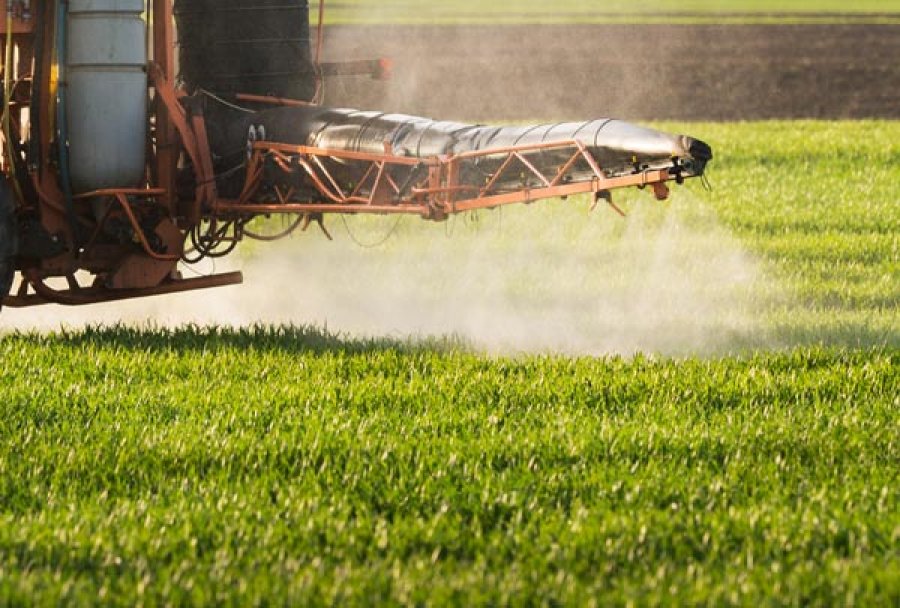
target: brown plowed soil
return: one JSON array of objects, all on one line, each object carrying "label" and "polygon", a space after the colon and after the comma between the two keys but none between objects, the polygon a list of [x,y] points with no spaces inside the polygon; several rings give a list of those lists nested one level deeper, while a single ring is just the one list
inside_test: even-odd
[{"label": "brown plowed soil", "polygon": [[394,79],[385,83],[362,77],[330,78],[325,103],[464,120],[525,120],[613,116],[627,119],[742,120],[777,118],[900,118],[900,25],[699,25],[657,26],[592,25],[588,26],[336,26],[328,29],[325,61],[389,57],[395,64]]}]

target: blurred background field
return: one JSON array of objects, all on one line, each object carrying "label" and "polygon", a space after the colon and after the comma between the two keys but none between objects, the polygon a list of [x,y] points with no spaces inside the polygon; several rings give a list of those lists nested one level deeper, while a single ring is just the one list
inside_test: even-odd
[{"label": "blurred background field", "polygon": [[850,3],[837,0],[732,1],[724,0],[654,0],[639,2],[620,0],[606,1],[562,0],[551,2],[540,0],[503,0],[486,3],[473,0],[453,0],[446,2],[421,2],[417,0],[345,0],[327,5],[328,24],[391,24],[414,23],[427,24],[444,23],[448,24],[599,23],[836,23],[844,22],[897,23],[900,19],[900,3],[895,0],[868,0]]}]

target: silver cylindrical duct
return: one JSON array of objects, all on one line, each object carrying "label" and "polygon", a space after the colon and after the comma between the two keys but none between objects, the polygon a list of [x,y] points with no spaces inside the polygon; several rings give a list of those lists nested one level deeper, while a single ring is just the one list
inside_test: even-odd
[{"label": "silver cylindrical duct", "polygon": [[[509,155],[505,153],[493,154],[489,151],[577,141],[586,147],[607,178],[654,169],[671,169],[683,177],[701,175],[712,154],[708,144],[687,136],[670,134],[612,119],[523,126],[485,126],[433,120],[399,114],[315,107],[273,109],[237,118],[226,128],[212,130],[226,134],[212,143],[216,157],[225,160],[220,168],[224,170],[243,162],[249,144],[258,140],[309,146],[326,150],[359,152],[381,155],[388,151],[394,155],[424,159],[473,152],[486,152],[460,164],[460,182],[475,187],[492,180],[499,188],[514,189],[529,185],[529,175],[523,183],[517,172],[505,172],[498,178],[494,177]],[[521,154],[543,173],[555,178],[556,172],[567,166],[566,181],[578,181],[595,177],[593,168],[584,160],[568,165],[574,150],[570,147],[529,149]],[[368,165],[331,158],[329,169],[349,184],[358,182]],[[395,175],[401,181],[411,181]]]},{"label": "silver cylindrical duct", "polygon": [[[327,149],[383,154],[387,145],[396,155],[424,158],[469,152],[557,142],[578,141],[588,147],[604,171],[609,176],[634,172],[635,168],[663,168],[671,166],[674,160],[688,161],[690,171],[700,173],[712,154],[708,145],[691,137],[666,133],[613,119],[520,126],[486,126],[433,120],[408,115],[329,108],[283,108],[258,113],[231,126],[227,146],[234,149],[240,146],[249,132],[258,139],[260,131],[268,141],[307,145]],[[537,152],[543,161],[553,162],[552,153]],[[566,158],[571,154],[563,152]]]}]

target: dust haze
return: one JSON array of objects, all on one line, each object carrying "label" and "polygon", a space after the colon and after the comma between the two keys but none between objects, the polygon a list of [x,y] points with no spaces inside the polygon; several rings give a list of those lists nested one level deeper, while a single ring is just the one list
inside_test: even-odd
[{"label": "dust haze", "polygon": [[648,41],[634,35],[634,28],[624,26],[604,28],[604,34],[598,37],[596,27],[520,26],[334,26],[326,29],[325,61],[390,58],[394,65],[391,78],[384,82],[364,77],[329,78],[325,94],[326,105],[383,110],[445,120],[490,122],[505,121],[585,120],[603,117],[658,119],[670,118],[685,105],[673,99],[670,107],[658,103],[670,77],[668,70],[659,70],[649,79],[645,69],[662,58],[681,56],[683,37],[670,33]]},{"label": "dust haze", "polygon": [[275,245],[260,244],[215,269],[221,271],[239,267],[246,273],[245,285],[78,309],[50,306],[27,311],[4,310],[3,327],[42,330],[124,322],[137,325],[176,326],[187,323],[241,326],[252,324],[311,324],[347,335],[402,339],[451,335],[478,350],[496,354],[547,353],[596,355],[647,352],[666,354],[713,354],[761,344],[765,339],[759,319],[762,294],[771,292],[762,267],[689,193],[663,208],[652,202],[635,203],[627,220],[604,208],[589,213],[586,204],[547,202],[545,206],[489,212],[437,225],[414,219],[351,218],[329,222],[335,242],[310,232]]}]

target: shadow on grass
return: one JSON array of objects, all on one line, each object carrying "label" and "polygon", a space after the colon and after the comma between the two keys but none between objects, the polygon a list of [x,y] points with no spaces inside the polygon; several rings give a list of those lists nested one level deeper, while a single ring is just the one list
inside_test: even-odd
[{"label": "shadow on grass", "polygon": [[107,326],[90,326],[76,330],[63,329],[46,334],[16,332],[7,336],[49,345],[56,343],[70,347],[112,349],[152,352],[191,351],[207,353],[228,350],[272,351],[302,354],[322,354],[329,353],[352,354],[380,353],[391,351],[405,354],[426,353],[444,354],[476,351],[474,347],[462,338],[454,335],[439,337],[425,336],[397,337],[356,337],[330,331],[326,328],[290,325],[254,325],[246,327],[231,327],[188,325],[175,328],[147,326],[117,325]]},{"label": "shadow on grass", "polygon": [[[304,354],[337,354],[360,355],[393,352],[400,354],[458,354],[514,357],[533,355],[572,357],[579,353],[556,353],[552,350],[531,352],[513,350],[503,353],[484,350],[471,340],[457,334],[438,336],[421,335],[368,337],[330,331],[326,328],[303,325],[273,325],[257,324],[244,327],[212,326],[190,324],[173,328],[149,324],[141,326],[117,324],[108,326],[98,325],[77,329],[63,328],[53,332],[13,332],[0,335],[0,342],[11,340],[25,341],[36,346],[64,346],[68,348],[140,351],[149,353],[178,352],[212,353],[227,351],[253,351]],[[770,327],[759,335],[734,336],[722,347],[709,352],[657,353],[642,353],[665,359],[697,358],[701,359],[746,358],[759,354],[823,349],[835,351],[894,351],[900,349],[900,332],[892,328],[867,327],[861,324],[843,324],[832,327],[799,327],[783,324]],[[641,352],[611,353],[582,353],[582,356],[631,357],[640,356]]]}]

